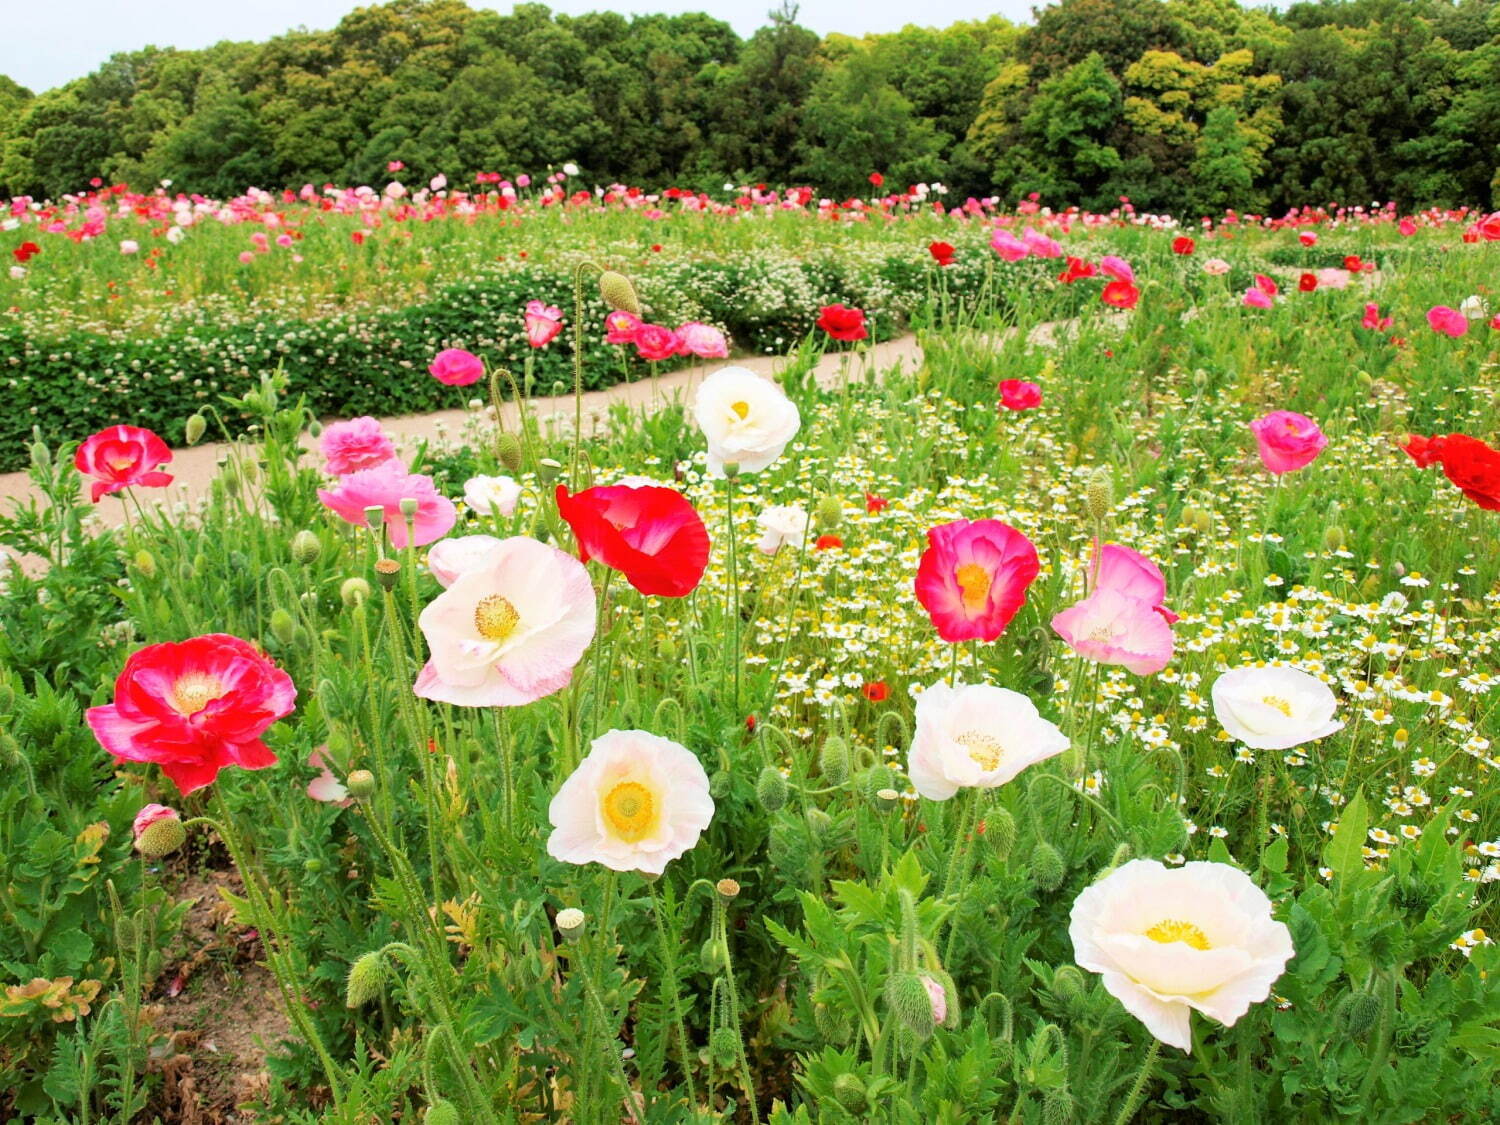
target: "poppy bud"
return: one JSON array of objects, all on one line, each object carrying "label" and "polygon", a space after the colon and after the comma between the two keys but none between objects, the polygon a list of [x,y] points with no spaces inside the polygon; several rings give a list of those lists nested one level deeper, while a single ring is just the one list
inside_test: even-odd
[{"label": "poppy bud", "polygon": [[1062,883],[1066,875],[1066,867],[1062,856],[1056,847],[1045,841],[1041,841],[1035,846],[1031,858],[1032,872],[1038,886],[1043,890],[1049,892],[1056,890]]},{"label": "poppy bud", "polygon": [[151,552],[143,548],[135,553],[132,561],[137,571],[144,577],[148,579],[155,578],[157,571],[156,561]]},{"label": "poppy bud", "polygon": [[203,415],[199,413],[195,413],[188,418],[184,425],[184,441],[189,446],[196,445],[206,432],[207,422]]},{"label": "poppy bud", "polygon": [[1349,1035],[1354,1038],[1363,1038],[1373,1027],[1380,1013],[1380,1002],[1377,997],[1367,991],[1359,991],[1351,994],[1340,1007],[1339,1014]]},{"label": "poppy bud", "polygon": [[352,609],[360,605],[369,597],[371,590],[369,583],[365,579],[358,577],[352,577],[345,580],[340,586],[340,597],[344,607]]},{"label": "poppy bud", "polygon": [[276,608],[271,615],[269,625],[273,635],[283,646],[290,647],[294,643],[296,631],[296,624],[291,614],[285,608]]},{"label": "poppy bud", "polygon": [[366,800],[373,795],[375,788],[375,780],[371,772],[363,769],[351,771],[344,782],[351,796],[358,800]]},{"label": "poppy bud", "polygon": [[163,810],[167,814],[151,820],[135,833],[135,848],[146,859],[162,859],[180,849],[186,840],[186,830],[176,810]]},{"label": "poppy bud", "polygon": [[519,474],[523,463],[523,452],[520,441],[516,435],[508,432],[504,432],[499,434],[496,440],[498,457],[502,465],[512,474]]},{"label": "poppy bud", "polygon": [[384,993],[387,973],[382,954],[379,950],[368,952],[357,959],[353,964],[348,975],[346,986],[346,1008],[357,1009],[379,998]]},{"label": "poppy bud", "polygon": [[788,797],[788,784],[780,771],[771,766],[765,766],[757,780],[756,789],[757,800],[766,812],[775,812],[786,805]]},{"label": "poppy bud", "polygon": [[815,841],[820,841],[825,837],[832,827],[832,818],[824,810],[817,808],[808,808],[805,812],[805,821],[811,835]]},{"label": "poppy bud", "polygon": [[1067,1090],[1059,1087],[1053,1087],[1046,1091],[1043,1098],[1043,1125],[1071,1125],[1075,1118],[1073,1100]]},{"label": "poppy bud", "polygon": [[834,1100],[847,1112],[857,1117],[864,1115],[870,1106],[865,1085],[858,1075],[848,1072],[839,1075],[833,1082]]},{"label": "poppy bud", "polygon": [[637,292],[629,279],[621,273],[606,269],[601,274],[599,281],[600,296],[612,311],[622,311],[638,317],[642,315],[642,309]]},{"label": "poppy bud", "polygon": [[709,787],[710,795],[716,800],[721,800],[728,795],[732,787],[732,776],[727,770],[716,770],[710,778]]},{"label": "poppy bud", "polygon": [[447,1100],[439,1099],[428,1106],[423,1118],[424,1125],[461,1125],[461,1118],[459,1112],[453,1104]]},{"label": "poppy bud", "polygon": [[1088,479],[1086,487],[1086,505],[1090,515],[1096,521],[1106,520],[1112,513],[1114,508],[1114,492],[1112,468],[1102,465],[1095,468]]},{"label": "poppy bud", "polygon": [[830,530],[837,527],[841,521],[842,513],[842,505],[836,497],[829,495],[824,495],[819,501],[815,510],[815,519],[819,530]]},{"label": "poppy bud", "polygon": [[40,471],[45,472],[50,470],[52,463],[50,451],[45,443],[39,441],[32,444],[30,448],[30,456],[32,465]]},{"label": "poppy bud", "polygon": [[983,828],[983,837],[997,858],[1003,860],[1008,857],[1015,843],[1017,835],[1017,828],[1014,817],[1004,806],[996,804],[984,812]]},{"label": "poppy bud", "polygon": [[880,763],[862,771],[857,775],[855,783],[858,790],[867,800],[875,801],[881,790],[896,788],[896,778],[891,768]]},{"label": "poppy bud", "polygon": [[6,681],[0,680],[0,714],[8,715],[12,712],[16,697],[13,687]]},{"label": "poppy bud", "polygon": [[1081,994],[1085,983],[1081,972],[1074,965],[1064,965],[1057,968],[1054,972],[1050,988],[1052,996],[1060,1001],[1066,1001]]},{"label": "poppy bud", "polygon": [[315,439],[320,437],[323,431],[323,427],[320,421],[315,419],[308,424],[307,431],[310,437]]},{"label": "poppy bud", "polygon": [[824,742],[818,761],[820,773],[828,784],[834,786],[842,785],[849,779],[852,762],[850,749],[846,741],[837,735],[831,735]]},{"label": "poppy bud", "polygon": [[931,1036],[936,1025],[933,999],[923,978],[914,972],[894,972],[887,977],[884,994],[887,1006],[899,1022],[920,1039],[924,1040]]},{"label": "poppy bud", "polygon": [[814,1023],[819,1034],[825,1042],[836,1045],[843,1045],[849,1042],[853,1034],[852,1016],[841,1004],[813,1004]]},{"label": "poppy bud", "polygon": [[716,975],[728,968],[729,958],[727,946],[724,942],[712,937],[703,942],[700,948],[700,964],[705,974]]},{"label": "poppy bud", "polygon": [[734,1029],[727,1027],[718,1027],[711,1033],[709,1043],[711,1057],[718,1066],[726,1069],[734,1065],[738,1057],[739,1041]]},{"label": "poppy bud", "polygon": [[305,529],[298,532],[292,541],[291,548],[292,558],[301,565],[309,565],[316,561],[321,554],[322,546],[320,538],[310,530]]}]

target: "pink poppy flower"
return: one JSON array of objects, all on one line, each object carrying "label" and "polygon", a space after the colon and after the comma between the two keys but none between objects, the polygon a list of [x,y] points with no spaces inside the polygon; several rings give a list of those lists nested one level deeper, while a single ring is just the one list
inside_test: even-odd
[{"label": "pink poppy flower", "polygon": [[1300,469],[1311,463],[1329,443],[1315,420],[1299,413],[1283,410],[1273,412],[1250,423],[1264,466],[1275,475]]},{"label": "pink poppy flower", "polygon": [[641,358],[650,361],[661,361],[678,354],[682,341],[676,333],[664,327],[652,324],[641,324],[637,330],[633,341]]},{"label": "pink poppy flower", "polygon": [[1031,252],[1030,247],[1003,228],[995,230],[990,241],[991,248],[1006,262],[1016,262],[1028,256]]},{"label": "pink poppy flower", "polygon": [[421,612],[418,623],[431,653],[413,688],[419,697],[470,707],[521,706],[563,689],[571,681],[573,670],[593,638],[596,625],[596,596],[585,566],[573,556],[524,536],[504,539],[476,565],[465,571]]},{"label": "pink poppy flower", "polygon": [[334,489],[318,489],[318,495],[323,504],[351,525],[367,527],[366,508],[381,507],[391,546],[401,549],[408,545],[406,519],[399,508],[403,499],[414,499],[418,505],[414,520],[414,546],[425,546],[443,537],[453,528],[457,515],[454,504],[438,493],[432,479],[422,474],[409,474],[400,462],[388,461],[370,469],[360,470],[342,477]]},{"label": "pink poppy flower", "polygon": [[1468,330],[1468,320],[1459,310],[1446,306],[1434,306],[1427,312],[1427,319],[1430,326],[1434,331],[1455,338],[1464,336]]},{"label": "pink poppy flower", "polygon": [[1398,230],[1400,234],[1405,237],[1409,237],[1415,235],[1417,231],[1417,224],[1409,217],[1405,217],[1400,220],[1398,224]]},{"label": "pink poppy flower", "polygon": [[325,460],[325,469],[330,475],[339,476],[378,466],[394,459],[396,455],[395,445],[376,419],[366,416],[346,421],[332,423],[323,430],[319,440],[319,449]]},{"label": "pink poppy flower", "polygon": [[308,783],[306,790],[308,796],[317,801],[334,804],[346,808],[354,802],[349,796],[347,788],[328,767],[322,755],[328,749],[324,746],[315,748],[311,751],[308,761],[309,766],[320,771],[318,776]]},{"label": "pink poppy flower", "polygon": [[438,381],[451,386],[467,386],[479,381],[484,375],[484,363],[479,357],[463,349],[449,348],[438,353],[429,366],[429,371]]},{"label": "pink poppy flower", "polygon": [[1112,589],[1118,593],[1145,602],[1170,625],[1179,620],[1178,615],[1165,607],[1166,583],[1161,571],[1151,559],[1129,548],[1116,544],[1106,544],[1100,550],[1096,541],[1097,554],[1091,565],[1090,575],[1093,590]]},{"label": "pink poppy flower", "polygon": [[159,466],[172,460],[173,454],[160,437],[148,429],[127,425],[116,425],[92,435],[79,446],[74,457],[75,469],[94,478],[91,488],[91,501],[97,503],[103,495],[138,485],[149,487],[164,487],[173,481],[172,475],[159,471]]},{"label": "pink poppy flower", "polygon": [[1148,601],[1128,596],[1113,588],[1101,586],[1086,598],[1054,616],[1051,627],[1079,656],[1104,664],[1123,666],[1135,675],[1152,675],[1164,669],[1170,661],[1173,650],[1173,632],[1165,619]]},{"label": "pink poppy flower", "polygon": [[533,348],[541,348],[551,342],[562,330],[562,313],[559,307],[545,305],[541,300],[532,300],[526,305],[524,315],[525,329],[529,345]]},{"label": "pink poppy flower", "polygon": [[1305,247],[1313,247],[1318,241],[1318,235],[1310,231],[1304,231],[1299,233],[1298,238],[1300,243]]},{"label": "pink poppy flower", "polygon": [[1019,531],[998,520],[986,519],[976,521],[960,520],[928,530],[929,545],[920,560],[914,590],[944,641],[955,642],[974,639],[992,641],[998,638],[1024,603],[1027,589],[1039,573],[1039,559],[1033,543]]},{"label": "pink poppy flower", "polygon": [[621,345],[634,343],[638,331],[643,325],[643,321],[638,317],[628,312],[616,310],[605,316],[606,343]]},{"label": "pink poppy flower", "polygon": [[727,358],[728,354],[727,340],[722,332],[713,326],[697,322],[687,322],[680,326],[677,332],[683,351],[699,358]]},{"label": "pink poppy flower", "polygon": [[1041,258],[1055,258],[1064,256],[1060,243],[1053,239],[1032,228],[1027,228],[1022,235],[1022,241],[1031,254]]},{"label": "pink poppy flower", "polygon": [[1011,379],[1001,381],[998,387],[1002,406],[1010,411],[1025,411],[1039,407],[1042,403],[1042,393],[1040,387],[1033,382]]},{"label": "pink poppy flower", "polygon": [[1279,288],[1276,282],[1271,278],[1265,275],[1259,274],[1254,274],[1254,288],[1260,291],[1270,297],[1276,297],[1279,293]]},{"label": "pink poppy flower", "polygon": [[1366,329],[1381,332],[1388,330],[1393,324],[1393,317],[1381,317],[1378,304],[1372,303],[1366,303],[1361,326]]},{"label": "pink poppy flower", "polygon": [[1102,272],[1113,279],[1130,283],[1135,283],[1135,276],[1132,267],[1123,259],[1113,255],[1104,255],[1099,262],[1099,267]]},{"label": "pink poppy flower", "polygon": [[293,710],[297,693],[290,677],[245,640],[223,634],[209,634],[182,642],[151,645],[132,653],[116,682],[114,703],[88,709],[85,719],[104,749],[120,761],[155,762],[184,795],[210,784],[226,765],[256,770],[274,765],[278,759],[260,738],[267,728]]},{"label": "pink poppy flower", "polygon": [[1273,297],[1257,287],[1246,290],[1242,298],[1242,306],[1263,309],[1270,309],[1273,305]]}]

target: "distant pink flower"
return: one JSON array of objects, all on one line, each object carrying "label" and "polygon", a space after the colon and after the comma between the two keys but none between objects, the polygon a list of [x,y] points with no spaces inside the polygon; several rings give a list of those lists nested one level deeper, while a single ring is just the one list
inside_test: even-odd
[{"label": "distant pink flower", "polygon": [[1310,231],[1301,231],[1298,236],[1299,242],[1305,247],[1310,247],[1315,245],[1318,241],[1318,235]]},{"label": "distant pink flower", "polygon": [[243,264],[249,264],[254,262],[255,258],[255,254],[251,251],[241,251],[237,259]]},{"label": "distant pink flower", "polygon": [[438,353],[429,366],[429,371],[438,381],[450,386],[467,386],[479,381],[484,375],[484,363],[479,357],[463,349],[449,348]]},{"label": "distant pink flower", "polygon": [[1430,326],[1434,331],[1455,338],[1464,336],[1468,330],[1468,320],[1459,310],[1446,306],[1434,306],[1427,312],[1427,319]]},{"label": "distant pink flower", "polygon": [[1264,309],[1270,309],[1273,305],[1273,297],[1259,288],[1251,288],[1246,290],[1242,298],[1242,306]]},{"label": "distant pink flower", "polygon": [[526,305],[524,317],[526,333],[529,345],[533,348],[541,348],[551,342],[562,330],[562,313],[559,307],[545,305],[541,300],[532,300]]},{"label": "distant pink flower", "polygon": [[1231,268],[1230,263],[1221,258],[1208,258],[1202,264],[1203,271],[1211,276],[1222,276],[1228,273]]},{"label": "distant pink flower", "polygon": [[1259,274],[1254,274],[1254,287],[1268,296],[1274,298],[1279,294],[1279,288],[1276,282],[1271,278],[1265,275]]},{"label": "distant pink flower", "polygon": [[404,170],[405,166],[403,161],[398,160],[394,160],[387,163],[387,171],[390,173],[398,172]]},{"label": "distant pink flower", "polygon": [[402,499],[415,499],[419,505],[414,520],[414,546],[425,546],[447,535],[456,521],[456,509],[452,502],[438,493],[432,478],[419,474],[408,474],[400,461],[389,461],[370,469],[360,470],[340,478],[336,489],[318,489],[318,495],[323,504],[353,526],[367,526],[365,510],[371,507],[381,507],[392,546],[405,549],[408,542],[406,520],[400,510]]},{"label": "distant pink flower", "polygon": [[1372,303],[1366,303],[1364,314],[1361,324],[1363,328],[1379,332],[1383,332],[1389,329],[1393,324],[1393,317],[1381,317],[1378,304]]},{"label": "distant pink flower", "polygon": [[1055,632],[1080,656],[1104,664],[1123,666],[1136,675],[1152,675],[1165,668],[1172,657],[1174,639],[1170,625],[1147,601],[1127,596],[1115,589],[1101,586],[1086,598],[1055,615],[1051,623]]},{"label": "distant pink flower", "polygon": [[319,775],[306,786],[307,796],[317,801],[334,804],[340,807],[347,807],[353,803],[346,787],[328,767],[322,756],[327,746],[319,746],[311,751],[308,761],[309,766],[320,771]]},{"label": "distant pink flower", "polygon": [[1025,411],[1039,407],[1042,403],[1042,393],[1040,387],[1034,382],[1010,379],[1000,381],[998,388],[1002,407],[1012,411]]},{"label": "distant pink flower", "polygon": [[1271,413],[1250,423],[1263,464],[1271,472],[1278,475],[1300,469],[1311,463],[1329,443],[1315,420],[1296,412],[1281,410]]},{"label": "distant pink flower", "polygon": [[531,178],[528,174],[522,173],[516,176],[515,182],[517,187],[524,188],[529,187],[531,182]]},{"label": "distant pink flower", "polygon": [[1415,235],[1417,231],[1417,226],[1413,219],[1407,217],[1401,219],[1398,224],[1398,231],[1403,236],[1409,237]]},{"label": "distant pink flower", "polygon": [[1016,262],[1028,256],[1031,252],[1029,246],[1024,242],[1018,239],[1006,229],[995,229],[990,244],[993,250],[1004,260],[1008,262]]},{"label": "distant pink flower", "polygon": [[713,326],[697,322],[687,322],[679,327],[677,334],[680,339],[682,350],[699,358],[726,358],[728,354],[727,340],[722,332]]},{"label": "distant pink flower", "polygon": [[395,445],[375,418],[365,416],[351,420],[332,423],[323,430],[319,440],[319,449],[325,460],[325,469],[330,475],[341,476],[380,465],[396,457]]},{"label": "distant pink flower", "polygon": [[1339,268],[1323,268],[1314,272],[1318,286],[1331,289],[1344,289],[1349,285],[1351,278],[1350,272]]},{"label": "distant pink flower", "polygon": [[133,255],[139,253],[139,245],[137,241],[130,239],[125,239],[120,242],[119,248],[122,255]]},{"label": "distant pink flower", "polygon": [[665,360],[677,354],[683,342],[676,333],[662,326],[642,323],[637,330],[633,341],[641,358],[650,361]]},{"label": "distant pink flower", "polygon": [[1135,283],[1135,275],[1130,264],[1123,259],[1113,255],[1104,255],[1099,262],[1099,267],[1102,272],[1113,279],[1130,283]]},{"label": "distant pink flower", "polygon": [[1027,228],[1022,235],[1022,241],[1029,251],[1034,255],[1041,258],[1055,258],[1064,256],[1060,243],[1053,239],[1032,228]]},{"label": "distant pink flower", "polygon": [[639,317],[624,311],[613,311],[605,317],[606,343],[620,345],[631,344],[635,342],[636,335],[644,323]]},{"label": "distant pink flower", "polygon": [[116,425],[92,435],[79,446],[74,457],[74,465],[79,472],[94,478],[91,488],[91,501],[97,503],[102,496],[135,486],[164,487],[172,482],[173,476],[159,470],[159,466],[172,460],[173,454],[160,437],[148,429],[126,425]]}]

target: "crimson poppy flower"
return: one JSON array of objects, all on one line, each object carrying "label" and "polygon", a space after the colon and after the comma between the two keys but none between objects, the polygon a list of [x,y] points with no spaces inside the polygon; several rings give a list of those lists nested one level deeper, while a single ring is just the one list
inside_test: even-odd
[{"label": "crimson poppy flower", "polygon": [[816,325],[834,339],[845,342],[852,342],[865,339],[869,336],[863,310],[856,307],[847,307],[842,304],[832,304],[822,308]]},{"label": "crimson poppy flower", "polygon": [[1138,288],[1131,282],[1120,280],[1108,282],[1101,294],[1101,301],[1106,304],[1121,309],[1133,309],[1138,302],[1140,294]]},{"label": "crimson poppy flower", "polygon": [[1000,381],[999,390],[1002,408],[1013,411],[1024,411],[1039,407],[1042,403],[1042,393],[1040,387],[1034,382],[1012,379]]},{"label": "crimson poppy flower", "polygon": [[954,247],[949,243],[941,241],[933,241],[928,248],[930,253],[940,266],[945,267],[952,265],[956,252]]},{"label": "crimson poppy flower", "polygon": [[873,703],[885,702],[889,695],[888,685],[883,681],[867,681],[862,687],[862,693],[867,700]]},{"label": "crimson poppy flower", "polygon": [[1058,275],[1058,279],[1064,283],[1071,284],[1076,281],[1094,276],[1097,271],[1095,265],[1077,257],[1068,256],[1066,270]]},{"label": "crimson poppy flower", "polygon": [[580,558],[585,562],[595,559],[626,576],[631,585],[642,593],[672,597],[683,597],[698,586],[708,563],[710,543],[705,525],[693,506],[674,489],[656,486],[606,486],[590,488],[571,495],[565,485],[557,485],[556,496],[560,516],[570,525],[578,541]]},{"label": "crimson poppy flower", "polygon": [[884,185],[884,178],[882,174],[878,172],[872,172],[869,177],[869,182],[874,186],[878,188]]},{"label": "crimson poppy flower", "polygon": [[1300,275],[1299,282],[1299,290],[1303,292],[1311,292],[1316,290],[1318,286],[1318,281],[1316,275],[1310,272],[1305,272]]},{"label": "crimson poppy flower", "polygon": [[889,506],[890,500],[867,491],[865,493],[865,499],[868,513],[877,513]]},{"label": "crimson poppy flower", "polygon": [[27,262],[34,256],[40,252],[41,248],[35,243],[31,241],[26,241],[12,251],[13,255],[18,262],[23,264]]},{"label": "crimson poppy flower", "polygon": [[1435,463],[1440,464],[1447,478],[1480,507],[1487,510],[1500,511],[1500,451],[1471,436],[1456,433],[1429,437],[1412,435],[1404,449],[1418,466],[1425,468]]},{"label": "crimson poppy flower", "polygon": [[1191,237],[1185,236],[1178,236],[1172,241],[1171,248],[1173,253],[1179,255],[1190,255],[1194,253],[1196,246],[1195,242]]}]

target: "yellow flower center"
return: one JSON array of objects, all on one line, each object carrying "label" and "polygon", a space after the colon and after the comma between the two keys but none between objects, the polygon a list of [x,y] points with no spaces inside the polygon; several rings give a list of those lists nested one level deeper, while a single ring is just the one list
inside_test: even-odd
[{"label": "yellow flower center", "polygon": [[224,685],[215,677],[205,672],[190,672],[175,681],[169,695],[169,704],[182,715],[189,717],[201,711],[211,702],[219,698],[224,692]]},{"label": "yellow flower center", "polygon": [[966,731],[956,736],[955,741],[967,748],[971,759],[985,771],[992,771],[997,769],[1004,755],[1004,748],[999,741],[990,735],[976,731]]},{"label": "yellow flower center", "polygon": [[476,606],[474,616],[476,629],[480,636],[486,640],[494,642],[503,642],[513,633],[520,621],[519,613],[508,599],[500,595],[489,595],[480,600]]},{"label": "yellow flower center", "polygon": [[1262,696],[1262,702],[1266,705],[1281,712],[1285,717],[1292,718],[1292,709],[1289,701],[1282,697],[1271,695]]},{"label": "yellow flower center", "polygon": [[746,419],[750,411],[749,404],[745,401],[737,401],[730,405],[732,410],[741,420]]},{"label": "yellow flower center", "polygon": [[1186,921],[1168,918],[1145,931],[1144,935],[1154,941],[1163,944],[1178,942],[1184,943],[1197,950],[1210,950],[1212,946],[1206,934],[1198,927]]},{"label": "yellow flower center", "polygon": [[651,790],[637,781],[622,781],[615,784],[603,797],[601,807],[604,818],[617,838],[628,843],[636,843],[655,832],[659,820],[656,800]]},{"label": "yellow flower center", "polygon": [[119,472],[125,471],[135,466],[137,460],[133,457],[128,455],[123,455],[114,457],[108,459],[108,463],[112,470]]},{"label": "yellow flower center", "polygon": [[965,609],[973,612],[983,608],[991,587],[991,578],[989,572],[976,563],[967,563],[958,567],[955,573],[955,578],[962,592],[962,599]]}]

